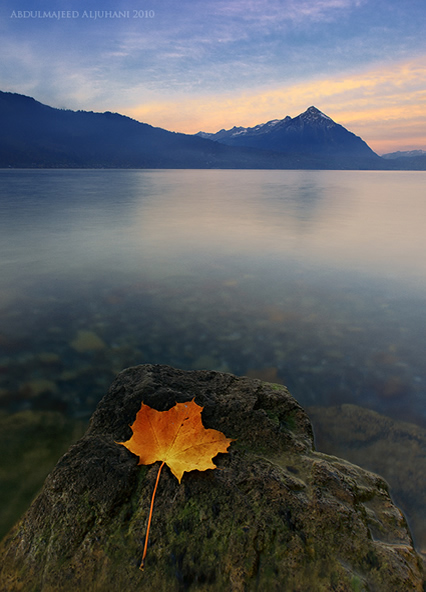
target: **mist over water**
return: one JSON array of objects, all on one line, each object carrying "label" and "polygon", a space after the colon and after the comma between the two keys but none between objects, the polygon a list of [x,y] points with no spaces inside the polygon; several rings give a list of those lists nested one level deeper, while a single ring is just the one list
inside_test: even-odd
[{"label": "mist over water", "polygon": [[334,405],[349,402],[422,425],[426,425],[425,309],[426,293],[425,172],[310,171],[4,170],[0,172],[0,407],[9,411],[28,409],[58,409],[75,416],[89,416],[117,372],[131,364],[164,363],[187,369],[213,369],[285,383],[301,405]]}]

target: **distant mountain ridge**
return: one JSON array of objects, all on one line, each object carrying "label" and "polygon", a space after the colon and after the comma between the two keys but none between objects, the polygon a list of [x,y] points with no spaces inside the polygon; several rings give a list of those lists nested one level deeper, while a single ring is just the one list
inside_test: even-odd
[{"label": "distant mountain ridge", "polygon": [[221,130],[214,134],[199,132],[198,136],[232,146],[249,147],[259,149],[268,149],[283,153],[296,153],[314,156],[364,158],[379,159],[378,155],[360,138],[330,118],[312,105],[306,111],[294,118],[287,116],[281,120],[274,120],[249,128],[235,127],[229,130]]},{"label": "distant mountain ridge", "polygon": [[390,153],[382,154],[381,157],[385,159],[409,158],[413,157],[424,156],[426,155],[426,151],[419,149],[418,150],[402,151],[398,151]]},{"label": "distant mountain ridge", "polygon": [[275,169],[309,169],[426,170],[426,155],[385,160],[374,153],[362,139],[350,132],[313,106],[294,119],[288,116],[249,128],[236,127],[213,134],[200,133],[192,135],[172,132],[143,123],[117,113],[67,110],[52,108],[24,95],[0,91],[0,168],[100,168]]},{"label": "distant mountain ridge", "polygon": [[287,168],[282,157],[272,156],[247,148],[233,148],[190,135],[176,133],[142,123],[117,113],[99,113],[56,109],[45,105],[30,97],[0,91],[0,167],[37,168],[269,168]]}]

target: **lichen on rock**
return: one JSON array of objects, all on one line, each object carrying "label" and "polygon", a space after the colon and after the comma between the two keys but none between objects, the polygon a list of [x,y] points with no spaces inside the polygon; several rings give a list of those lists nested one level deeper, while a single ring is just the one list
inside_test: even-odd
[{"label": "lichen on rock", "polygon": [[[18,524],[3,541],[0,581],[9,592],[21,590],[63,591],[88,590],[111,592],[134,591],[177,592],[188,590],[212,592],[289,591],[423,591],[422,567],[403,516],[392,502],[383,479],[352,464],[314,451],[311,425],[306,413],[284,387],[217,372],[177,370],[169,367],[148,365],[130,368],[120,373],[93,415],[87,432],[64,456],[46,480],[43,490]],[[228,453],[216,457],[217,470],[186,472],[180,484],[165,466],[157,494],[145,572],[138,570],[157,465],[139,468],[136,457],[115,442],[126,440],[142,401],[160,411],[194,398],[203,408],[203,424],[236,439]]]}]

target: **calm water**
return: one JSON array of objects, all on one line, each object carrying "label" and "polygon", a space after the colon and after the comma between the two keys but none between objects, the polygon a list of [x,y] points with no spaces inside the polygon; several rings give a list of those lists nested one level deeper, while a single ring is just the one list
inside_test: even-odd
[{"label": "calm water", "polygon": [[425,303],[426,299],[426,172],[300,171],[129,171],[1,170],[0,175],[0,405],[5,410],[58,409],[77,416],[89,415],[119,369],[141,363],[164,363],[187,369],[208,368],[283,382],[303,405],[333,405],[349,401],[400,419],[426,425]]},{"label": "calm water", "polygon": [[[74,420],[88,418],[114,377],[122,368],[143,363],[163,363],[186,369],[214,369],[284,383],[304,407],[317,407],[315,426],[331,434],[341,419],[324,420],[328,410],[319,408],[351,403],[426,427],[426,231],[425,172],[239,171],[0,170],[0,413],[4,432],[0,454],[0,537],[21,516],[59,455],[54,429],[43,422],[40,410],[61,411]],[[390,454],[386,432],[379,424],[367,436],[375,446],[375,454],[357,455],[355,462],[386,476],[412,527],[417,545],[426,549],[423,476],[425,465],[422,437],[403,430]],[[357,449],[357,433],[347,436],[353,454]],[[332,454],[350,455],[345,443]],[[37,417],[40,429],[27,431]],[[32,433],[39,447],[33,452]]]}]

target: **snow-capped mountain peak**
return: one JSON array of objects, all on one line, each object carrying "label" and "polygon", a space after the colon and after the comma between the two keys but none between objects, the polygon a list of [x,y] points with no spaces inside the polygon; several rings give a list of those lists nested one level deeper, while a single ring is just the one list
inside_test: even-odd
[{"label": "snow-capped mountain peak", "polygon": [[334,123],[334,121],[314,106],[310,106],[306,111],[298,116],[300,118],[306,121],[314,121],[322,118],[330,122]]},{"label": "snow-capped mountain peak", "polygon": [[280,124],[286,123],[291,120],[291,117],[287,116],[283,119],[276,119],[268,121],[269,122],[259,124],[253,127],[234,126],[233,128],[227,130],[223,129],[215,133],[209,133],[200,131],[195,135],[205,138],[220,141],[226,138],[233,138],[239,136],[249,136],[267,133],[272,130]]},{"label": "snow-capped mountain peak", "polygon": [[326,155],[340,158],[345,154],[348,158],[367,157],[377,157],[364,141],[335,122],[328,116],[314,106],[310,106],[306,111],[293,118],[288,116],[281,120],[277,119],[271,120],[253,127],[237,127],[227,130],[221,130],[214,134],[206,134],[199,132],[199,136],[232,146],[241,146],[289,154],[319,155],[323,157]]}]

